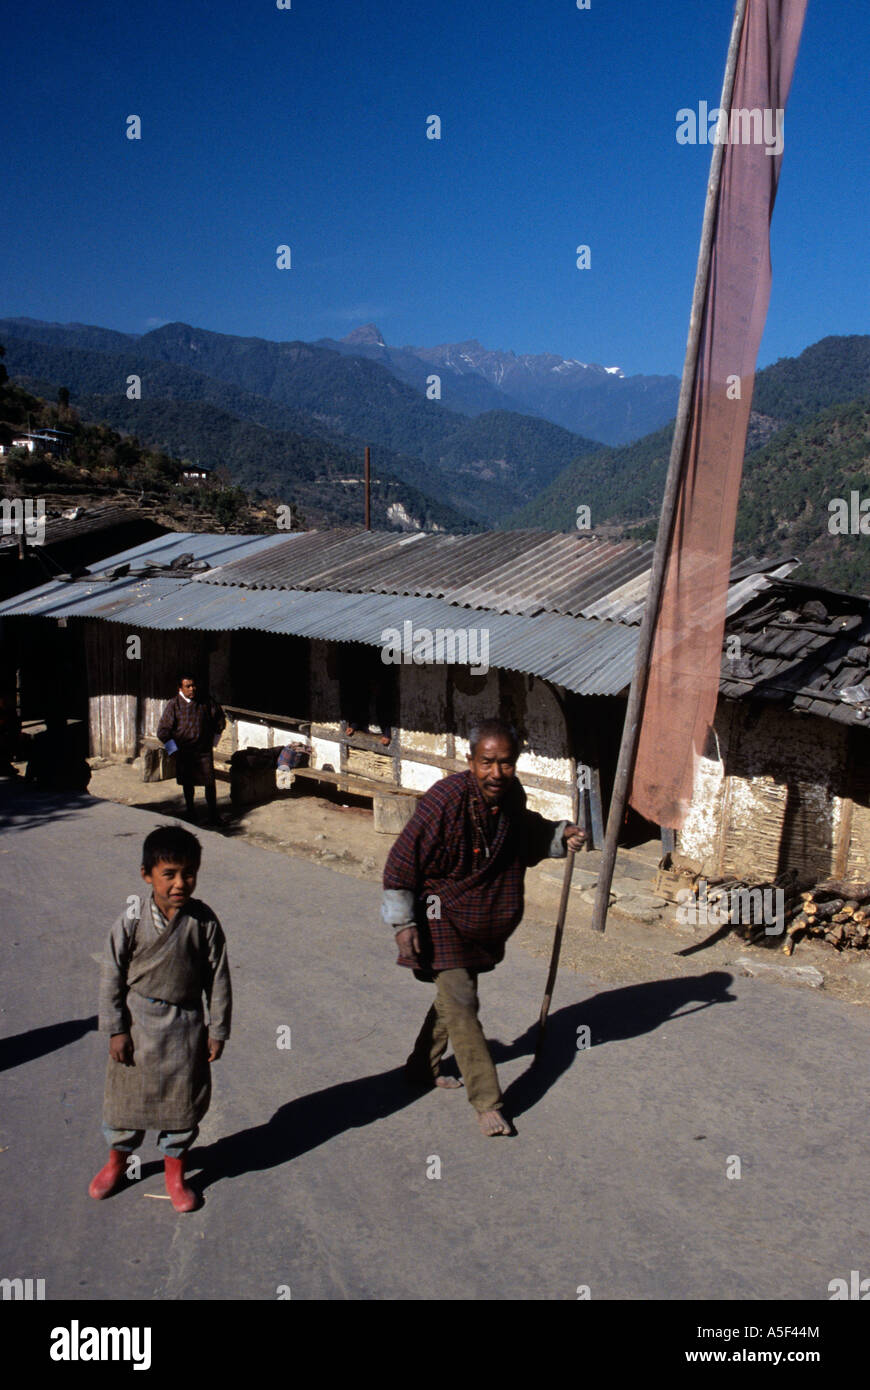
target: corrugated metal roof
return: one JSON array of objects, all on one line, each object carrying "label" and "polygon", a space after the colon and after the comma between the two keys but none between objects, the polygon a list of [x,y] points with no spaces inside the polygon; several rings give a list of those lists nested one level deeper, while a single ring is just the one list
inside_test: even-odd
[{"label": "corrugated metal roof", "polygon": [[[121,552],[92,567],[86,579],[51,582],[0,605],[0,616],[87,617],[164,630],[254,630],[381,646],[384,630],[410,622],[415,630],[489,633],[488,665],[531,673],[581,694],[616,694],[629,684],[647,583],[649,546],[593,541],[587,537],[530,532],[470,536],[430,535],[399,536],[348,530],[254,536],[172,533]],[[729,613],[772,582],[758,561],[759,571],[740,578],[729,596]],[[170,568],[185,554],[202,570]],[[115,580],[104,577],[126,564],[131,570]],[[291,571],[305,581],[288,587],[283,581]]]},{"label": "corrugated metal roof", "polygon": [[[143,522],[143,514],[131,508],[108,507],[100,509],[86,508],[82,515],[75,519],[46,515],[44,519],[44,533],[42,540],[28,530],[29,522],[25,527],[25,534],[28,547],[43,548],[70,540],[82,535]],[[17,534],[3,532],[0,536],[0,549],[11,547],[17,549]]]},{"label": "corrugated metal roof", "polygon": [[240,557],[208,576],[208,582],[259,588],[330,590],[336,592],[378,593],[441,598],[457,606],[528,615],[543,611],[578,616],[587,613],[585,608],[627,581],[649,572],[651,543],[607,542],[591,536],[522,531],[485,533],[463,536],[435,533],[408,537],[346,529],[338,531],[291,534],[267,554]]},{"label": "corrugated metal roof", "polygon": [[[131,575],[110,583],[93,580],[50,583],[22,598],[0,605],[0,615],[97,618],[136,627],[222,631],[248,629],[341,641],[356,641],[382,646],[386,629],[398,629],[401,638],[407,621],[416,635],[422,630],[464,633],[474,655],[472,632],[488,633],[488,665],[533,674],[580,693],[616,694],[630,682],[638,630],[634,627],[555,615],[521,616],[460,610],[442,600],[420,597],[297,590],[243,590],[203,583],[201,577],[158,575],[139,579]],[[485,650],[477,645],[478,659]]]},{"label": "corrugated metal roof", "polygon": [[735,614],[764,589],[769,588],[774,580],[787,578],[801,563],[797,558],[793,558],[764,573],[753,573],[732,584],[729,589],[726,605],[726,616],[730,617]]},{"label": "corrugated metal roof", "polygon": [[167,566],[186,553],[191,553],[196,561],[205,561],[213,568],[246,555],[253,556],[282,543],[285,538],[283,534],[265,535],[248,535],[172,532],[118,553],[91,566],[89,571],[94,574],[128,562],[136,566]]}]

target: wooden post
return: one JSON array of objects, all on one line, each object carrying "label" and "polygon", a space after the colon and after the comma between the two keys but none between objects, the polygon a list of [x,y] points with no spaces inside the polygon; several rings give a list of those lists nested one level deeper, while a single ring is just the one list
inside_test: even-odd
[{"label": "wooden post", "polygon": [[603,806],[600,783],[600,770],[596,765],[590,769],[591,773],[589,792],[590,813],[592,836],[592,848],[601,849],[604,844],[605,838],[603,814]]},{"label": "wooden post", "polygon": [[[591,929],[604,933],[620,833],[637,750],[653,640],[660,607],[683,470],[684,457],[688,441],[692,398],[697,368],[718,207],[725,143],[717,143],[713,147],[684,365],[673,440],[646,602],[638,639],[633,680],[628,701],[596,893]],[[748,0],[737,0],[719,108],[730,113],[739,47]]]},{"label": "wooden post", "polygon": [[591,819],[588,801],[588,768],[581,764],[577,776],[577,824],[587,835],[587,847],[591,848],[592,833],[591,828]]},{"label": "wooden post", "polygon": [[370,513],[370,495],[371,487],[370,464],[370,446],[365,447],[364,481],[365,503],[365,530],[371,530]]},{"label": "wooden post", "polygon": [[851,839],[854,803],[851,798],[847,797],[841,800],[841,813],[834,860],[833,876],[844,880],[847,874]]}]

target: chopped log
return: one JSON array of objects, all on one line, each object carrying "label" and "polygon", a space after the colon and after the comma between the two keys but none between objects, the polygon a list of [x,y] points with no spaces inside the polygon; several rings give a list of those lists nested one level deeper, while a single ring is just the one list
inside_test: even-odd
[{"label": "chopped log", "polygon": [[816,918],[827,920],[840,911],[843,905],[843,900],[835,898],[826,903],[807,903],[804,910],[807,915]]},{"label": "chopped log", "polygon": [[791,955],[806,929],[810,921],[800,913],[785,931],[785,941],[782,950],[787,955]]},{"label": "chopped log", "polygon": [[841,898],[837,898],[830,895],[813,894],[803,899],[800,904],[802,910],[812,913],[816,911],[818,907],[827,905],[832,902],[837,902],[842,904],[845,900]]},{"label": "chopped log", "polygon": [[858,882],[847,882],[843,880],[831,879],[819,883],[814,891],[818,892],[829,893],[849,899],[857,899],[863,902],[870,899],[870,881]]}]

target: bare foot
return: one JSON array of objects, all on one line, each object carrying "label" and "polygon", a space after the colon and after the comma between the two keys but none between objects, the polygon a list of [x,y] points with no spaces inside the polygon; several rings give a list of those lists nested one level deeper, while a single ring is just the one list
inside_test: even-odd
[{"label": "bare foot", "polygon": [[484,1112],[479,1112],[477,1118],[482,1132],[486,1137],[491,1137],[510,1134],[511,1130],[510,1124],[503,1116],[500,1110],[491,1110]]},{"label": "bare foot", "polygon": [[406,1069],[404,1073],[405,1080],[408,1084],[428,1089],[435,1087],[443,1089],[455,1089],[463,1087],[464,1083],[460,1080],[448,1075],[422,1075]]}]

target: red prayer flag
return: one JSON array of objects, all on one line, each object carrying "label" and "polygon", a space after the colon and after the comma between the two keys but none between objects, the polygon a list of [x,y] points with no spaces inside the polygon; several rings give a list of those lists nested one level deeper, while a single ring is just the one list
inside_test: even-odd
[{"label": "red prayer flag", "polygon": [[740,41],[730,112],[720,112],[715,139],[725,145],[717,214],[676,516],[667,560],[661,605],[656,623],[640,735],[629,800],[640,813],[663,826],[680,828],[689,808],[698,758],[704,749],[716,713],[727,590],[756,360],[767,311],[771,278],[769,229],[782,158],[784,113],[806,9],[806,0],[748,0]]}]

